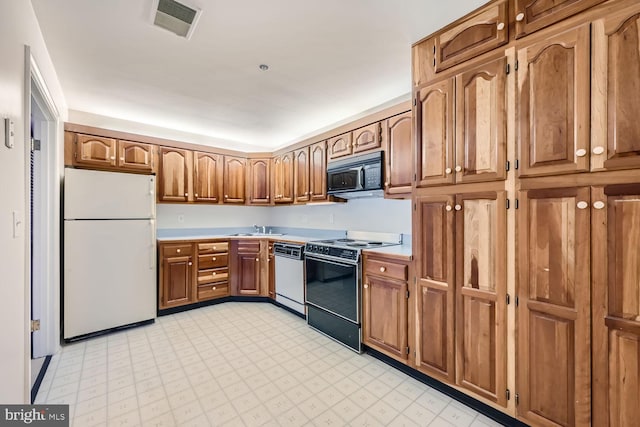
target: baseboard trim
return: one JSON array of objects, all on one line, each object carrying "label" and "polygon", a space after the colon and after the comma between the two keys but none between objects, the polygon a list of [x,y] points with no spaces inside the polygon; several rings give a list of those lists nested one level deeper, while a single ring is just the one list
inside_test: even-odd
[{"label": "baseboard trim", "polygon": [[31,389],[31,404],[34,403],[38,392],[45,375],[50,363],[52,356],[48,355],[49,356],[45,356],[45,360],[43,364],[40,369],[39,373],[33,386]]}]

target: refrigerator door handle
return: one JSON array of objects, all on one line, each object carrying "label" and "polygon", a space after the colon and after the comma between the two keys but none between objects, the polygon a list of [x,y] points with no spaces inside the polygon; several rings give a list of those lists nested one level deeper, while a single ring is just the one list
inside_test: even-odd
[{"label": "refrigerator door handle", "polygon": [[154,250],[156,242],[155,237],[156,239],[155,233],[154,220],[149,220],[150,234],[150,239],[149,262],[149,269],[154,269],[155,267],[155,250]]}]

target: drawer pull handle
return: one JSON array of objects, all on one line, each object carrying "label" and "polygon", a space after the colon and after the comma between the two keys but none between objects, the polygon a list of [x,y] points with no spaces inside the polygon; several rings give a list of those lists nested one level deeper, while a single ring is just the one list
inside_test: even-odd
[{"label": "drawer pull handle", "polygon": [[386,267],[383,266],[379,268],[380,272],[384,272],[386,271]]},{"label": "drawer pull handle", "polygon": [[605,203],[601,201],[596,201],[595,203],[594,201],[593,207],[597,209],[603,209],[605,207]]},{"label": "drawer pull handle", "polygon": [[517,14],[515,19],[519,22],[523,21],[525,15],[523,14],[525,13],[521,13]]}]

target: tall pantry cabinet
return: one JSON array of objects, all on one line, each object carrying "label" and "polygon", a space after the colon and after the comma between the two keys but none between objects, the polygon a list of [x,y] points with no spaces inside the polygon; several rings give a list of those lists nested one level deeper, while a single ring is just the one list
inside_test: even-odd
[{"label": "tall pantry cabinet", "polygon": [[640,3],[633,0],[571,0],[548,2],[494,0],[413,46],[414,122],[414,228],[416,339],[415,368],[533,426],[635,426],[640,418],[640,191]]}]

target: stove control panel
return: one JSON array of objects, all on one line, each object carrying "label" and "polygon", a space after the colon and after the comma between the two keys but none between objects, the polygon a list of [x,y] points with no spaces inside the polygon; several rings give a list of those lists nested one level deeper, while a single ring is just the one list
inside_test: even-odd
[{"label": "stove control panel", "polygon": [[318,254],[338,258],[357,261],[360,254],[358,250],[336,247],[328,246],[321,244],[307,243],[305,249],[305,253],[312,254]]}]

